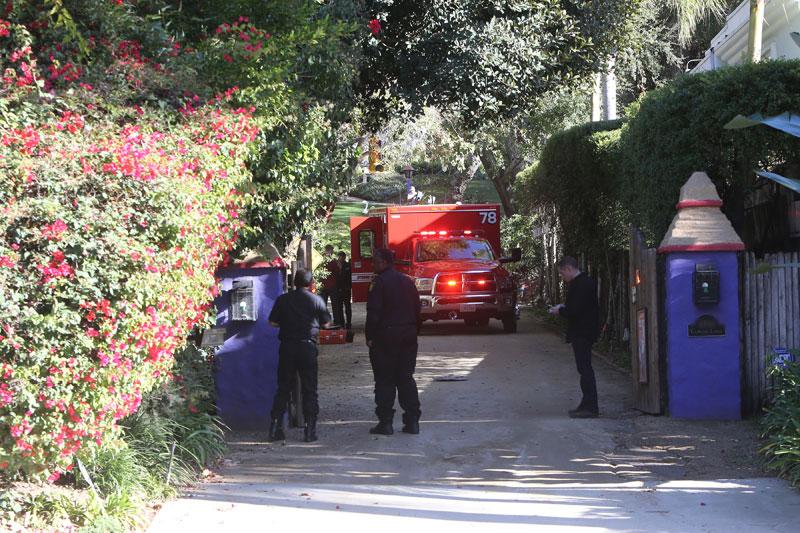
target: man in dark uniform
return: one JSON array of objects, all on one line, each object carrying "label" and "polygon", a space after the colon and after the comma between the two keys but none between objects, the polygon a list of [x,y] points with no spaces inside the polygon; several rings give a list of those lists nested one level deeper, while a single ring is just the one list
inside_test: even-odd
[{"label": "man in dark uniform", "polygon": [[295,374],[299,373],[302,391],[303,411],[306,422],[303,440],[310,442],[317,440],[316,422],[319,409],[317,393],[318,366],[317,361],[318,352],[316,343],[320,327],[330,325],[331,318],[322,299],[308,290],[313,277],[309,271],[297,270],[294,279],[295,290],[280,295],[275,302],[269,317],[270,324],[280,328],[279,335],[280,341],[278,371],[278,385],[273,403],[269,433],[269,441],[285,440],[283,421],[291,389],[295,382]]},{"label": "man in dark uniform", "polygon": [[338,302],[336,287],[336,281],[338,273],[338,265],[337,261],[333,256],[334,247],[329,244],[325,246],[323,256],[323,262],[325,273],[320,281],[321,287],[319,294],[327,307],[329,298],[331,302],[331,309],[335,312],[337,308]]},{"label": "man in dark uniform", "polygon": [[373,255],[374,270],[377,274],[370,287],[367,305],[367,316],[365,334],[375,381],[375,393],[376,413],[379,423],[369,431],[373,434],[392,435],[393,431],[394,403],[396,390],[400,406],[403,410],[403,433],[419,434],[420,402],[414,375],[417,353],[417,328],[421,307],[419,295],[415,285],[411,279],[393,269],[393,253],[387,249],[376,249]]},{"label": "man in dark uniform", "polygon": [[571,418],[596,418],[599,414],[599,410],[595,376],[591,361],[593,343],[597,340],[599,331],[599,313],[596,283],[585,273],[581,272],[579,264],[573,257],[564,256],[558,265],[560,275],[568,284],[566,302],[550,308],[550,313],[561,315],[567,319],[567,341],[572,344],[583,397],[578,407],[568,412]]},{"label": "man in dark uniform", "polygon": [[346,329],[350,330],[352,325],[352,308],[351,304],[352,288],[352,276],[351,267],[345,252],[341,251],[338,253],[336,283],[337,301],[334,310],[334,324],[345,325]]}]

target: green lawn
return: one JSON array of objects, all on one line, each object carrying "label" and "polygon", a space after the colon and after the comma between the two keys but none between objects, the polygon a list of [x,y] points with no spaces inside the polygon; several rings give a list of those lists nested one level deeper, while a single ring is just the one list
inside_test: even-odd
[{"label": "green lawn", "polygon": [[338,222],[343,221],[344,223],[348,223],[350,216],[361,216],[363,213],[363,202],[351,202],[343,201],[337,203],[332,218],[332,222]]}]

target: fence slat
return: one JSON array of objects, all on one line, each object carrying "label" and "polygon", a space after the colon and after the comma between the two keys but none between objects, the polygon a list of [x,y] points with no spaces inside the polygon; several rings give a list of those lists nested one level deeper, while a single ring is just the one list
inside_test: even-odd
[{"label": "fence slat", "polygon": [[[798,276],[800,270],[796,266],[786,270],[789,278],[789,284],[787,285],[792,296],[792,307],[791,320],[789,328],[792,334],[792,348],[800,348],[800,276]],[[789,258],[792,264],[798,264],[800,261],[800,254],[792,253]]]},{"label": "fence slat", "polygon": [[[786,304],[785,281],[786,268],[780,268],[775,271],[777,275],[778,289],[778,306],[779,314],[778,319],[779,329],[778,346],[782,347],[786,347]],[[778,254],[778,260],[780,264],[785,262],[784,255],[784,254]]]},{"label": "fence slat", "polygon": [[759,409],[761,402],[761,391],[758,381],[758,359],[755,357],[758,352],[758,282],[757,277],[754,271],[757,263],[755,255],[751,252],[747,254],[748,262],[747,276],[750,281],[750,293],[747,301],[750,308],[750,340],[747,358],[750,369],[748,389],[751,397],[750,412],[755,413]]},{"label": "fence slat", "polygon": [[763,307],[767,304],[767,290],[769,287],[769,274],[759,274],[758,279],[758,350],[755,355],[758,368],[758,391],[760,396],[759,403],[759,409],[762,407],[766,392],[766,376],[764,372],[764,349],[767,344],[767,330],[766,314]]},{"label": "fence slat", "polygon": [[755,376],[752,355],[754,351],[754,335],[755,327],[753,297],[754,293],[753,288],[754,281],[753,276],[753,255],[750,253],[745,253],[744,289],[745,323],[745,333],[746,337],[744,345],[745,347],[745,393],[747,400],[747,411],[751,413],[754,409],[757,401],[756,390],[753,385]]}]

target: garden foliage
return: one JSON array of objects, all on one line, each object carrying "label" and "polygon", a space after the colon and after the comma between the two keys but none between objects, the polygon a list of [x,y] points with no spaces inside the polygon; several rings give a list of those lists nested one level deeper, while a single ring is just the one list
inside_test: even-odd
[{"label": "garden foliage", "polygon": [[[138,411],[143,395],[172,377],[173,353],[184,345],[187,332],[203,320],[217,287],[213,272],[234,244],[243,223],[240,217],[247,197],[238,191],[249,181],[248,146],[257,133],[248,110],[229,106],[233,91],[209,99],[187,91],[181,82],[187,71],[180,63],[180,46],[168,48],[164,59],[136,40],[81,37],[87,41],[60,43],[71,25],[38,10],[26,3],[12,9],[2,24],[0,133],[0,286],[4,295],[0,307],[0,468],[8,478],[19,473],[52,480],[73,467],[74,455],[89,456],[117,433],[116,422]],[[87,45],[94,62],[80,61],[80,43]]]},{"label": "garden foliage", "polygon": [[787,479],[795,486],[800,486],[800,364],[796,361],[800,360],[800,351],[794,350],[795,362],[782,365],[775,365],[770,368],[770,376],[774,381],[774,399],[771,406],[767,410],[762,420],[763,436],[768,443],[760,450],[767,460],[767,467]]},{"label": "garden foliage", "polygon": [[761,114],[771,116],[800,109],[800,61],[773,61],[728,68],[682,77],[663,87],[653,91],[627,110],[628,121],[622,131],[617,198],[631,210],[633,221],[644,230],[651,242],[658,242],[666,231],[674,215],[680,188],[694,171],[705,170],[715,184],[725,204],[725,211],[736,229],[741,232],[744,225],[744,197],[746,190],[755,180],[754,170],[758,168],[775,169],[789,161],[796,161],[800,152],[800,141],[770,128],[752,128],[726,131],[723,126],[737,115]]},{"label": "garden foliage", "polygon": [[521,175],[520,179],[524,184],[519,188],[533,205],[553,205],[554,220],[549,221],[551,225],[560,224],[564,249],[577,250],[595,259],[594,264],[602,263],[605,252],[610,249],[625,249],[627,233],[626,216],[616,196],[619,171],[619,153],[620,121],[590,123],[565,130],[552,136],[544,148],[538,164]]}]

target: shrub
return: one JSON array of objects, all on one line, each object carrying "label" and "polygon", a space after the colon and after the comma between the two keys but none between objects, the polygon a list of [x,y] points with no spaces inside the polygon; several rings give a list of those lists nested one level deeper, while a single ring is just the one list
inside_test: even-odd
[{"label": "shrub", "polygon": [[[248,111],[227,109],[227,96],[183,106],[179,114],[162,100],[125,107],[102,97],[90,85],[73,83],[70,91],[39,97],[35,56],[27,47],[0,53],[0,66],[12,65],[4,71],[0,145],[0,284],[4,295],[0,310],[0,471],[53,480],[70,468],[77,450],[90,453],[115,436],[115,423],[138,409],[143,394],[170,378],[174,352],[184,344],[188,330],[203,319],[217,288],[213,272],[232,245],[242,224],[238,217],[246,198],[238,191],[251,177],[244,164],[254,133]],[[162,72],[140,58],[138,51],[114,62],[123,84],[134,83],[143,70]],[[15,39],[26,34],[20,26],[12,25]]]},{"label": "shrub", "polygon": [[591,123],[566,130],[552,136],[544,148],[539,164],[525,172],[520,178],[528,184],[523,188],[526,203],[534,205],[552,205],[563,235],[565,250],[574,254],[580,252],[592,257],[603,257],[606,250],[626,247],[627,228],[625,216],[616,197],[617,187],[619,153],[620,121]]},{"label": "shrub", "polygon": [[401,175],[383,174],[370,175],[368,183],[360,183],[351,191],[351,195],[355,197],[375,202],[396,201],[405,193],[405,179]]},{"label": "shrub", "polygon": [[[762,437],[767,440],[767,444],[760,450],[767,460],[767,467],[778,472],[779,475],[787,479],[795,486],[800,486],[800,362],[795,362],[780,366],[772,366],[769,371],[770,376],[774,379],[774,389],[775,397],[772,405],[767,410],[761,422],[763,430]],[[796,361],[800,361],[800,352],[795,349],[794,354]]]},{"label": "shrub", "polygon": [[674,216],[680,188],[694,171],[706,170],[726,204],[726,213],[740,234],[743,226],[745,187],[753,181],[755,168],[774,168],[800,155],[800,142],[784,133],[766,127],[724,131],[723,126],[738,114],[748,115],[758,113],[768,116],[800,111],[800,61],[772,61],[728,68],[700,74],[684,76],[661,88],[650,92],[628,110],[629,119],[621,134],[622,155],[619,198],[632,211],[635,222],[642,227],[653,242],[660,240]]}]

